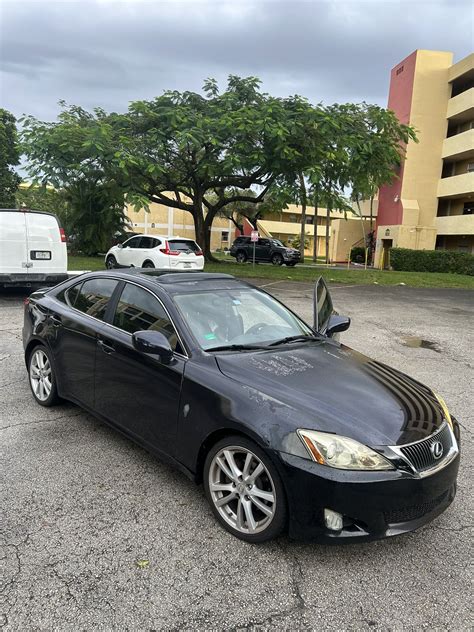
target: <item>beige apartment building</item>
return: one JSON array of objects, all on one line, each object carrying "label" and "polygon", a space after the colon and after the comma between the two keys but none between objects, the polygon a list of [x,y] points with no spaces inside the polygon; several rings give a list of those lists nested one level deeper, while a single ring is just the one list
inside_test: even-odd
[{"label": "beige apartment building", "polygon": [[389,264],[389,249],[393,246],[415,249],[450,249],[474,253],[474,52],[454,65],[452,52],[417,50],[392,69],[388,104],[402,123],[414,125],[420,142],[409,142],[399,176],[391,185],[382,187],[379,194],[375,264],[386,268]]}]

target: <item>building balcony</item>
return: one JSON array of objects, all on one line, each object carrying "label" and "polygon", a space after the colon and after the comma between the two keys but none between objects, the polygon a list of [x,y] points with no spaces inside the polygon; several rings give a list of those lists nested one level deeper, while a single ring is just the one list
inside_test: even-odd
[{"label": "building balcony", "polygon": [[457,215],[437,217],[436,220],[437,235],[474,235],[474,215]]},{"label": "building balcony", "polygon": [[474,172],[471,172],[440,179],[438,185],[437,197],[441,198],[451,198],[468,197],[474,195]]},{"label": "building balcony", "polygon": [[447,119],[455,120],[460,122],[474,119],[474,88],[469,89],[448,100],[447,115]]},{"label": "building balcony", "polygon": [[[300,235],[301,228],[301,224],[296,222],[273,221],[269,220],[257,220],[257,226],[262,236],[271,237],[269,236],[284,235],[290,237]],[[326,232],[326,225],[316,225],[317,237],[323,237]],[[306,225],[305,230],[306,234],[310,237],[312,237],[314,233],[314,225]]]},{"label": "building balcony", "polygon": [[474,156],[474,128],[445,139],[443,143],[442,154],[442,159],[453,159],[457,160],[468,159]]}]

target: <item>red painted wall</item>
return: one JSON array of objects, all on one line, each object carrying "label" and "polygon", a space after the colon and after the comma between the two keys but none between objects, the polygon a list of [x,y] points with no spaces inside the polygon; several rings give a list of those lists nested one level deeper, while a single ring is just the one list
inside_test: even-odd
[{"label": "red painted wall", "polygon": [[[394,67],[391,71],[391,75],[388,105],[388,109],[393,110],[401,123],[408,124],[410,120],[411,107],[414,79],[417,51],[414,52]],[[404,166],[402,162],[398,176],[391,185],[384,185],[379,192],[379,200],[378,215],[376,225],[380,226],[401,224],[403,217],[403,207],[400,199],[403,179]],[[393,201],[398,195],[398,202]]]},{"label": "red painted wall", "polygon": [[[244,218],[243,221],[243,228],[244,230],[243,235],[246,236],[250,236],[250,235],[253,229],[254,230],[252,226],[248,220]],[[236,229],[235,236],[237,237],[241,235],[242,234],[239,229]]]}]

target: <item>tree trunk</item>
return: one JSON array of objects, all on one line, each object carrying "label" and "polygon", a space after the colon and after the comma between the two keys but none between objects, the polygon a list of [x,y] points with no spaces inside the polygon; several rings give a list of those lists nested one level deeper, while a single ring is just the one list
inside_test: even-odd
[{"label": "tree trunk", "polygon": [[332,186],[330,182],[327,190],[330,195],[324,196],[328,198],[327,199],[326,226],[325,234],[326,250],[326,264],[329,264],[329,251],[330,229],[330,217],[332,204],[331,197]]},{"label": "tree trunk", "polygon": [[316,263],[317,259],[317,220],[318,202],[318,190],[316,187],[314,197],[314,207],[315,211],[314,215],[313,234],[313,262]]},{"label": "tree trunk", "polygon": [[300,198],[302,210],[301,217],[300,247],[300,253],[302,261],[304,262],[305,250],[305,243],[306,233],[305,229],[306,225],[306,215],[307,197],[306,186],[304,181],[304,177],[301,172],[298,177],[299,177],[300,191]]},{"label": "tree trunk", "polygon": [[212,225],[215,215],[208,212],[204,219],[203,225],[204,237],[204,249],[203,251],[206,262],[219,263],[219,260],[214,257],[211,252],[211,231]]}]

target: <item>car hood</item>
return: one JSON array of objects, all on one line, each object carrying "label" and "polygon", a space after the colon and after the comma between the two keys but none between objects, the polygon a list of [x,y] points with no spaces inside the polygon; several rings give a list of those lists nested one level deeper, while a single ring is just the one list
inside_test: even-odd
[{"label": "car hood", "polygon": [[305,428],[336,433],[373,446],[400,445],[419,440],[435,432],[443,422],[443,412],[431,390],[404,374],[334,341],[328,339],[309,343],[285,345],[273,350],[216,355],[217,366],[224,375],[241,383],[245,395],[253,399],[262,417],[266,416],[280,428],[280,433]]}]

